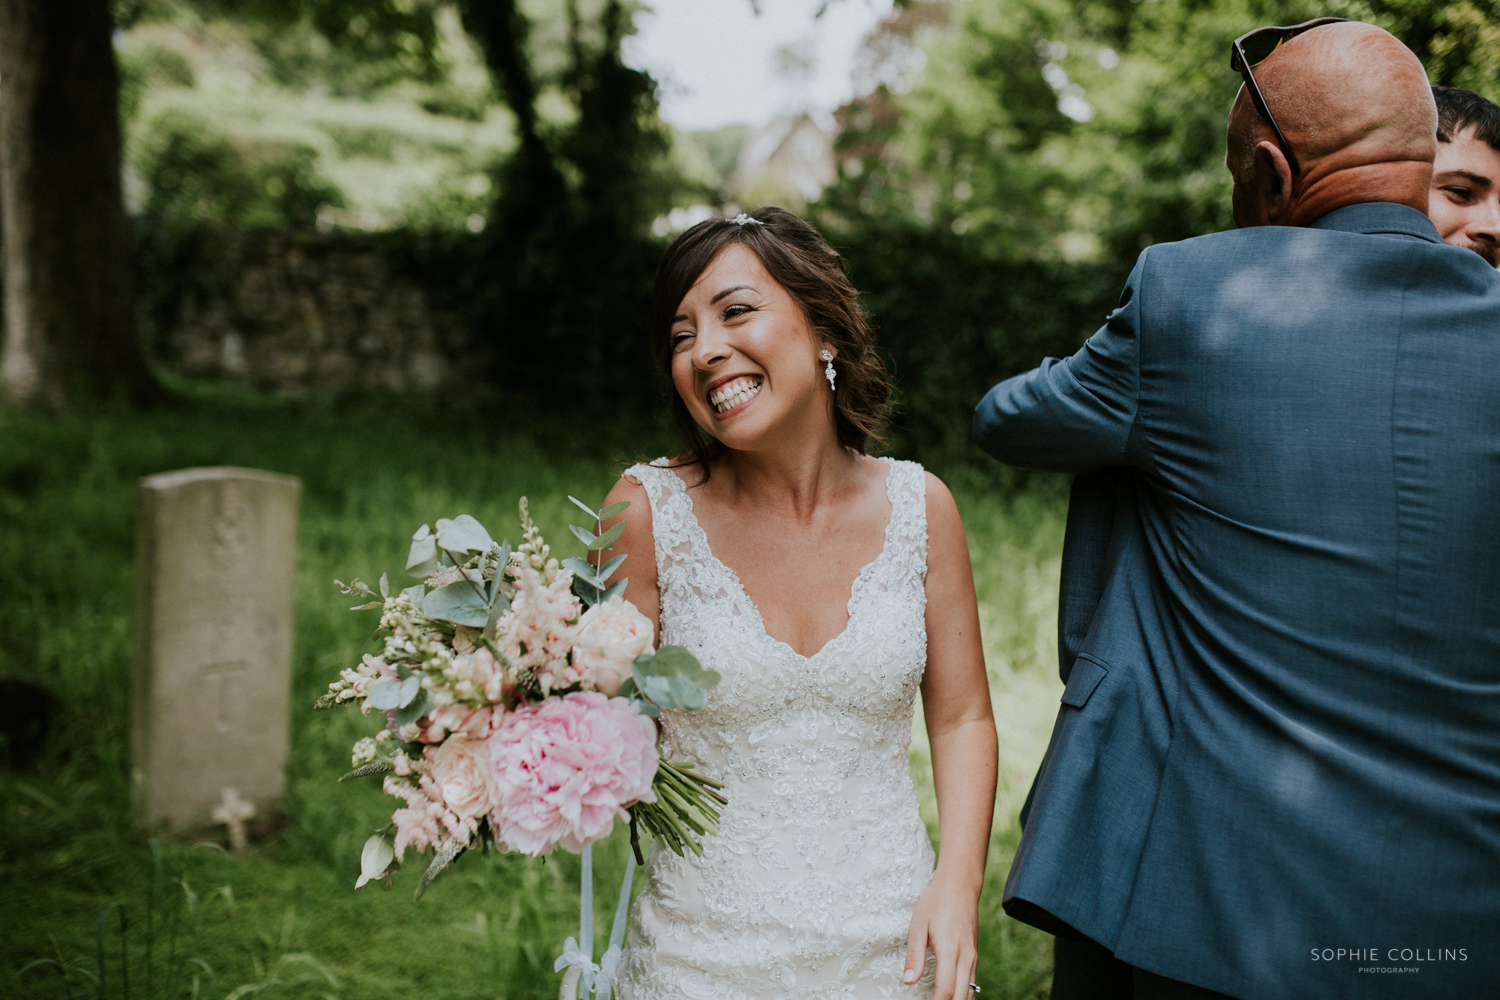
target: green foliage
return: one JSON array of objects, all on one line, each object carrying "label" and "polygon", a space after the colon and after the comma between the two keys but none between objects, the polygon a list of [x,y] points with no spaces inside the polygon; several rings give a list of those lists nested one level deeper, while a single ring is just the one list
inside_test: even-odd
[{"label": "green foliage", "polygon": [[1423,59],[1434,82],[1471,87],[1492,97],[1500,91],[1500,6],[1493,0],[1463,0],[1455,4],[1421,0],[1154,0],[1148,4],[1107,0],[972,0],[964,4],[914,3],[913,8],[941,8],[949,18],[947,25],[908,35],[903,44],[924,50],[927,70],[909,96],[882,91],[850,111],[840,142],[844,160],[839,182],[825,199],[828,210],[858,225],[868,218],[897,216],[974,235],[985,253],[997,258],[1098,262],[1119,271],[1145,246],[1229,228],[1229,177],[1223,166],[1225,121],[1241,79],[1229,67],[1229,42],[1256,25],[1295,23],[1327,13],[1374,22],[1396,33]]},{"label": "green foliage", "polygon": [[[543,998],[557,995],[552,962],[564,937],[577,932],[579,859],[563,853],[547,860],[467,854],[414,905],[406,892],[353,891],[367,837],[387,822],[393,802],[371,781],[335,783],[350,767],[349,746],[377,726],[356,713],[314,713],[310,708],[332,674],[370,648],[369,624],[329,582],[355,573],[370,579],[408,554],[412,526],[432,510],[467,510],[490,526],[509,522],[523,493],[541,528],[555,538],[578,513],[566,495],[603,496],[619,470],[613,459],[659,455],[663,443],[638,429],[607,424],[582,436],[563,423],[497,421],[489,408],[438,413],[410,404],[343,406],[286,403],[247,393],[177,384],[180,407],[145,415],[88,406],[60,419],[0,415],[0,635],[0,671],[37,681],[57,695],[63,707],[35,773],[0,772],[1,985],[35,959],[49,959],[70,971],[67,987],[52,964],[34,967],[16,980],[6,997],[47,999],[88,990],[97,965],[99,917],[113,902],[125,907],[127,935],[113,910],[102,937],[110,996],[121,996],[125,960],[134,997],[193,996],[221,999],[248,986],[295,998]],[[128,737],[132,552],[137,478],[175,468],[225,463],[299,475],[304,485],[299,533],[289,788],[282,810],[252,819],[250,855],[237,857],[209,845],[223,836],[212,828],[164,834],[160,870],[132,819]],[[1003,917],[998,903],[1017,835],[1013,818],[1046,742],[1058,692],[1053,637],[1062,512],[1058,503],[1025,494],[1009,501],[958,491],[976,557],[982,618],[1002,741],[1002,795],[983,903],[980,979],[987,997],[1045,997],[1049,938]],[[598,878],[608,886],[622,877],[628,840],[622,831],[595,849]],[[935,823],[930,777],[914,767],[925,818]],[[596,929],[601,940],[609,927],[613,893],[600,893]],[[918,726],[913,761],[925,763],[925,739]]]},{"label": "green foliage", "polygon": [[244,230],[267,228],[310,228],[320,205],[343,205],[342,193],[318,171],[318,151],[303,143],[266,141],[238,146],[214,132],[212,124],[185,114],[164,114],[153,121],[137,161],[149,193],[140,215],[147,226],[169,236],[184,237],[201,223],[225,225]]}]

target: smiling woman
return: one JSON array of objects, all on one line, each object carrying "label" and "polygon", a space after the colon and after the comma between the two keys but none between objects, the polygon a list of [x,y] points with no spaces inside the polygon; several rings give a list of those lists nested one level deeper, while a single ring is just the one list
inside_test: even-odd
[{"label": "smiling woman", "polygon": [[[889,384],[842,259],[812,227],[781,209],[762,208],[750,216],[701,222],[670,247],[657,274],[652,320],[660,357],[676,388],[672,406],[690,446],[686,454],[629,469],[609,499],[630,501],[613,554],[635,555],[625,597],[656,625],[659,642],[684,646],[723,678],[699,714],[661,713],[663,744],[723,783],[728,800],[718,834],[703,838],[701,856],[653,854],[618,970],[621,1000],[714,996],[962,998],[970,994],[977,949],[977,908],[995,789],[996,749],[968,551],[956,508],[945,486],[915,463],[869,457],[888,406]],[[916,693],[920,689],[932,754],[942,850],[937,866],[917,809],[907,755]]]},{"label": "smiling woman", "polygon": [[[708,220],[687,231],[670,248],[660,264],[653,297],[651,327],[660,360],[679,392],[672,400],[673,414],[701,475],[707,476],[726,443],[719,433],[729,427],[713,417],[729,417],[759,394],[764,373],[718,371],[699,392],[679,383],[679,372],[690,368],[684,350],[693,343],[700,352],[718,327],[754,325],[753,313],[769,311],[807,330],[808,372],[821,372],[820,349],[833,353],[838,389],[832,395],[835,430],[841,445],[863,452],[883,442],[881,431],[889,411],[890,389],[884,364],[873,348],[874,339],[856,291],[846,275],[844,259],[807,223],[783,209],[767,207],[746,216],[747,221]],[[704,301],[692,319],[681,311],[695,291]],[[703,414],[687,400],[703,400]]]}]

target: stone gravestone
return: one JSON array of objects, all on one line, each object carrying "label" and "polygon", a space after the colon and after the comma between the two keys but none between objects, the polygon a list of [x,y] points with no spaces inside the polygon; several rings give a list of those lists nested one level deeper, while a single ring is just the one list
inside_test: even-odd
[{"label": "stone gravestone", "polygon": [[288,754],[295,549],[300,482],[295,478],[248,469],[198,468],[160,474],[141,480],[135,569],[134,660],[132,675],[132,749],[141,792],[139,807],[143,820],[182,824],[206,821],[212,807],[236,794],[251,803],[267,803],[283,795]]}]

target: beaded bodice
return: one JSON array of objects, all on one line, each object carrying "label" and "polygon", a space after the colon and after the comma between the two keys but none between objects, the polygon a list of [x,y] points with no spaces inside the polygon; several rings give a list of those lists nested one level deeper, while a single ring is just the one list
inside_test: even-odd
[{"label": "beaded bodice", "polygon": [[618,984],[624,1000],[912,997],[929,995],[930,981],[907,987],[901,981],[910,912],[931,879],[934,853],[917,809],[908,763],[913,704],[926,662],[925,597],[926,547],[925,479],[919,465],[889,459],[886,490],[892,508],[882,550],[852,584],[846,629],[809,658],[770,636],[736,574],[712,554],[683,481],[661,461],[629,470],[650,499],[661,606],[661,642],[683,646],[723,678],[700,713],[663,712],[664,749],[672,759],[688,759],[725,784],[728,800],[718,836],[705,838],[702,858],[653,851],[649,882],[636,902]]}]

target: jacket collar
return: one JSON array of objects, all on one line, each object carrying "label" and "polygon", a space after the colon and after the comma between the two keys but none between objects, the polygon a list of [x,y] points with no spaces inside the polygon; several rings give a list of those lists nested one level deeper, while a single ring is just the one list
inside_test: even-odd
[{"label": "jacket collar", "polygon": [[1372,202],[1351,205],[1331,211],[1310,224],[1309,228],[1343,231],[1374,235],[1388,235],[1412,237],[1433,243],[1443,243],[1433,223],[1427,216],[1408,206],[1393,203]]}]

